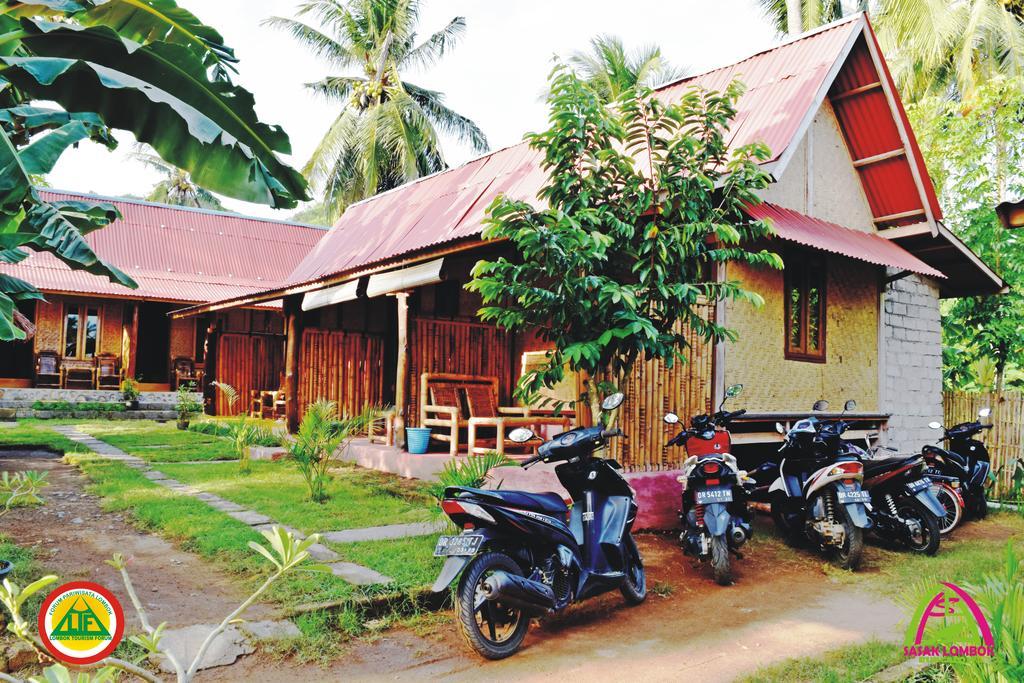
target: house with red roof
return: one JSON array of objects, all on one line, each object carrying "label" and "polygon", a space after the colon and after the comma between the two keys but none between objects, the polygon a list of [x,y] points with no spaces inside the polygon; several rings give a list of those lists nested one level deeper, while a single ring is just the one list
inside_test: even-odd
[{"label": "house with red roof", "polygon": [[[0,264],[0,271],[33,282],[45,295],[47,301],[22,303],[19,311],[35,325],[35,336],[25,341],[0,344],[0,388],[34,387],[39,356],[55,356],[59,375],[45,379],[47,387],[97,389],[98,359],[114,363],[120,375],[137,379],[143,391],[167,391],[175,389],[175,362],[191,368],[196,376],[218,376],[242,390],[279,384],[283,366],[283,320],[280,300],[262,301],[201,319],[170,319],[169,312],[186,306],[251,295],[284,284],[291,273],[325,233],[322,228],[192,208],[47,190],[41,193],[51,200],[85,199],[110,201],[122,216],[108,226],[85,237],[97,254],[127,273],[139,284],[134,290],[81,271],[74,271],[49,253],[34,253],[18,264]],[[231,348],[234,357],[215,357],[216,348]]]}]

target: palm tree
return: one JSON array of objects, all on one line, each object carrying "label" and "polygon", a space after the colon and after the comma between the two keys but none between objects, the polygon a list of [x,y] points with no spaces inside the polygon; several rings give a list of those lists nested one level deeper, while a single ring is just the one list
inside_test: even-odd
[{"label": "palm tree", "polygon": [[682,78],[686,73],[686,69],[674,67],[662,56],[661,49],[654,45],[645,45],[631,52],[627,52],[620,37],[606,35],[600,35],[591,39],[589,51],[576,51],[569,57],[569,62],[582,77],[608,102],[616,101],[624,91],[637,85],[654,86]]},{"label": "palm tree", "polygon": [[416,39],[419,5],[418,0],[312,0],[299,6],[298,17],[311,16],[321,28],[297,19],[271,17],[266,24],[289,32],[296,40],[337,69],[358,72],[354,74],[332,76],[307,86],[315,92],[344,105],[303,170],[315,187],[321,191],[333,217],[338,215],[348,204],[447,167],[438,142],[438,131],[452,135],[479,153],[489,149],[486,137],[475,123],[445,106],[443,94],[403,80],[403,70],[429,67],[451,51],[466,28],[464,17],[455,17],[448,25],[419,44]]},{"label": "palm tree", "polygon": [[1003,0],[882,0],[876,13],[879,38],[891,61],[894,76],[900,90],[908,99],[915,101],[928,94],[939,94],[969,101],[980,84],[997,75],[1017,78],[1024,75],[1024,25],[1021,20],[1020,6]]},{"label": "palm tree", "polygon": [[[788,35],[795,35],[841,18],[844,14],[841,0],[758,0],[763,10],[779,32]],[[866,9],[867,0],[858,0],[859,9]]]},{"label": "palm tree", "polygon": [[[880,41],[901,94],[909,101],[917,101],[927,95],[938,94],[962,100],[971,99],[979,84],[998,74],[1015,78],[1024,75],[1024,2],[1019,0],[863,0],[847,4],[848,8],[863,11],[871,10]],[[844,9],[840,0],[758,0],[778,31],[792,35],[841,18]],[[802,7],[799,21],[790,21],[794,16],[790,9]]]},{"label": "palm tree", "polygon": [[137,145],[130,157],[155,170],[164,176],[144,199],[170,205],[209,209],[222,211],[226,209],[217,197],[210,191],[196,184],[188,172],[165,161],[159,156],[149,151],[142,145]]}]

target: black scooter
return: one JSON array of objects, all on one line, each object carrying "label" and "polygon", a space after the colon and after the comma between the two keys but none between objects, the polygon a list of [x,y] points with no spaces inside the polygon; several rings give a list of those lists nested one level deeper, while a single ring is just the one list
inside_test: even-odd
[{"label": "black scooter", "polygon": [[[447,487],[440,507],[464,531],[458,536],[440,536],[434,554],[448,557],[432,590],[444,591],[461,572],[455,601],[460,629],[469,643],[483,658],[500,659],[512,655],[522,646],[531,618],[562,611],[570,604],[618,588],[629,604],[639,604],[646,599],[646,578],[641,555],[630,532],[638,511],[634,492],[619,472],[621,466],[613,460],[594,457],[593,453],[622,431],[598,426],[570,430],[539,446],[537,455],[521,463],[525,468],[539,461],[557,462],[556,475],[573,499],[571,514],[559,494]],[[529,429],[519,428],[509,433],[510,440],[524,443],[535,437]],[[612,394],[601,405],[606,412],[622,403],[623,394]]]},{"label": "black scooter", "polygon": [[[985,430],[993,428],[991,424],[983,424],[979,421],[958,424],[946,430],[939,421],[928,424],[932,429],[943,430],[942,440],[949,440],[948,450],[934,445],[927,445],[922,448],[922,453],[928,465],[927,473],[937,481],[950,483],[952,492],[943,503],[948,507],[960,501],[964,518],[972,517],[983,518],[988,513],[985,489],[991,474],[990,456],[984,443],[975,437]],[[948,510],[947,520],[952,517],[954,522],[945,524],[944,531],[950,530],[961,520],[954,510]],[[992,413],[988,407],[979,411],[979,418],[987,417]]]},{"label": "black scooter", "polygon": [[932,483],[925,473],[926,463],[922,455],[899,456],[884,458],[868,458],[867,453],[849,443],[847,448],[859,451],[864,463],[864,475],[863,488],[872,495],[869,515],[873,523],[871,531],[879,539],[895,542],[915,552],[932,556],[938,551],[940,543],[940,520],[945,517],[946,511],[931,489]]},{"label": "black scooter", "polygon": [[[683,464],[683,474],[677,479],[682,485],[682,505],[680,516],[683,529],[680,540],[684,553],[705,561],[710,560],[716,582],[723,586],[732,584],[730,551],[740,557],[738,550],[752,535],[747,499],[747,487],[755,484],[738,466],[735,457],[731,452],[731,441],[727,427],[732,420],[744,414],[745,410],[723,411],[725,400],[739,395],[743,386],[738,384],[728,387],[718,412],[711,415],[699,415],[692,417],[690,429],[684,429],[669,441],[669,445],[684,445],[689,456]],[[680,423],[679,416],[667,412],[663,422],[672,425]]]}]

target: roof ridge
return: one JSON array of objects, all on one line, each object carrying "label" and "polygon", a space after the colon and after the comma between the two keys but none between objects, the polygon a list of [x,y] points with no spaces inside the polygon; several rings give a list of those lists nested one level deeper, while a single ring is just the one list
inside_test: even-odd
[{"label": "roof ridge", "polygon": [[291,221],[285,219],[267,218],[233,212],[229,211],[167,204],[133,197],[105,195],[57,188],[43,187],[37,187],[40,191],[53,194],[63,194],[113,202],[120,202],[174,211],[180,211],[238,219],[277,224],[316,230],[324,232],[328,231],[330,227],[306,223]]},{"label": "roof ridge", "polygon": [[743,58],[726,63],[701,72],[683,77],[657,86],[654,91],[661,91],[722,70],[731,68],[767,53],[772,52],[810,38],[844,24],[862,20],[866,15],[863,11],[842,17],[827,24],[811,29],[796,36],[790,37],[775,45],[750,54]]}]

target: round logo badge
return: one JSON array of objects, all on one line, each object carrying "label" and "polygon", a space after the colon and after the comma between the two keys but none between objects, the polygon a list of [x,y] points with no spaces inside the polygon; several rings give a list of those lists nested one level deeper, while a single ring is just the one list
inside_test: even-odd
[{"label": "round logo badge", "polygon": [[98,584],[81,581],[66,583],[51,592],[41,606],[38,618],[38,633],[47,650],[57,659],[71,664],[82,665],[96,662],[110,655],[121,641],[124,633],[124,615],[121,605],[112,593]]}]

